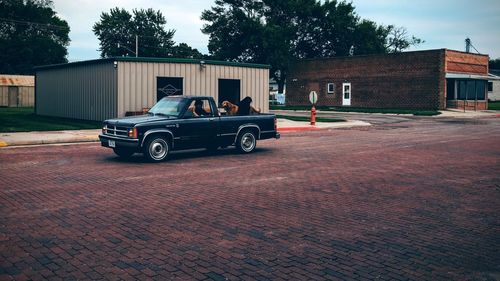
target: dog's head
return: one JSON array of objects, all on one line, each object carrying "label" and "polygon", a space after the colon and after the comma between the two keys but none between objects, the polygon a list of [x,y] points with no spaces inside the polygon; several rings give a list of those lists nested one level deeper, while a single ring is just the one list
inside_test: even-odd
[{"label": "dog's head", "polygon": [[231,103],[228,101],[223,101],[222,103],[222,107],[227,110],[231,108]]}]

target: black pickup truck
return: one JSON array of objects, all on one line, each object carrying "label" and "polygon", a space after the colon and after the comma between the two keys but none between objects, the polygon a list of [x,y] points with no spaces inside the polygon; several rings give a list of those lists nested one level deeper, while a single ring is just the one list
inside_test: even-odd
[{"label": "black pickup truck", "polygon": [[255,149],[257,140],[274,138],[279,139],[280,135],[276,128],[276,116],[272,114],[258,114],[241,116],[237,115],[231,116],[220,113],[213,98],[204,96],[170,96],[162,99],[149,110],[146,115],[128,117],[105,120],[103,124],[102,132],[99,136],[102,146],[112,148],[118,156],[126,158],[135,153],[143,153],[148,161],[157,162],[164,160],[172,150],[181,150],[197,148],[205,148],[211,150],[233,145],[242,153],[250,153]]}]

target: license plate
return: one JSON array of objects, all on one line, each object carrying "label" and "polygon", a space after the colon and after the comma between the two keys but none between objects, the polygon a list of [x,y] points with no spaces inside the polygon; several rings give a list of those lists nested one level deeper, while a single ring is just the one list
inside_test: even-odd
[{"label": "license plate", "polygon": [[113,147],[112,148],[116,147],[115,141],[113,140],[109,140],[108,143],[109,147]]}]

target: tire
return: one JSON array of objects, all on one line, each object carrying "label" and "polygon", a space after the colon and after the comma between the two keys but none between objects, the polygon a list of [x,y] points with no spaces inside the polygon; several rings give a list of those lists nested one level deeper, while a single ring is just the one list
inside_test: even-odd
[{"label": "tire", "polygon": [[120,157],[121,158],[130,158],[135,152],[134,150],[125,148],[113,148],[114,153]]},{"label": "tire", "polygon": [[170,141],[163,136],[159,135],[153,135],[147,139],[145,144],[143,153],[146,159],[150,162],[160,162],[166,159],[170,151]]},{"label": "tire", "polygon": [[251,153],[255,148],[257,143],[257,139],[255,134],[254,131],[246,129],[241,132],[240,133],[236,141],[236,147],[240,153]]}]

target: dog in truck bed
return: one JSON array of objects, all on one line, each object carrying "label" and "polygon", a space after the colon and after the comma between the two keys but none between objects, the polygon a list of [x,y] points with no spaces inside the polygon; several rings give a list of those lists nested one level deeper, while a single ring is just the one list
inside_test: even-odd
[{"label": "dog in truck bed", "polygon": [[222,104],[222,108],[224,108],[228,116],[229,115],[242,115],[257,114],[261,112],[261,110],[260,109],[256,109],[252,106],[249,104],[253,101],[250,97],[246,97],[241,101],[239,106],[232,103],[228,101],[223,101]]}]

